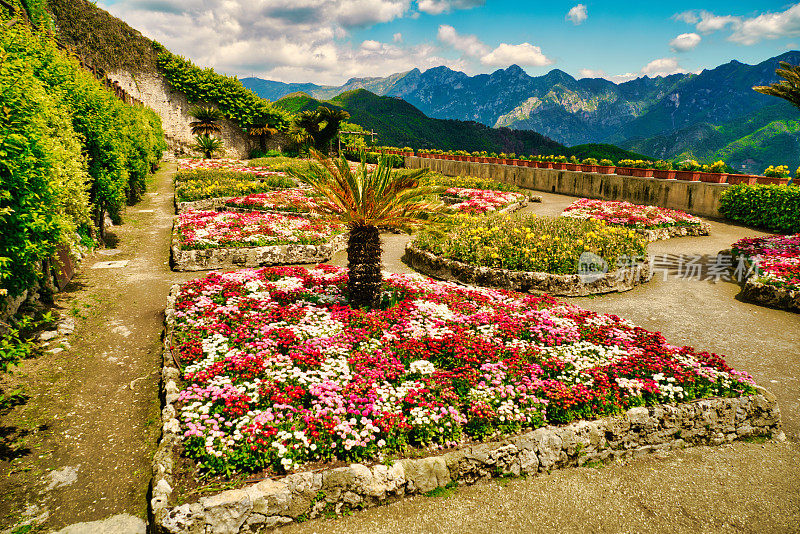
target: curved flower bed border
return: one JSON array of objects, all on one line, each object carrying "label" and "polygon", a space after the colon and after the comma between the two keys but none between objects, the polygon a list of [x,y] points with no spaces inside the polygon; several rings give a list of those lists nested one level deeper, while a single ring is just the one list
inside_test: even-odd
[{"label": "curved flower bed border", "polygon": [[758,394],[735,398],[705,398],[681,404],[631,408],[624,414],[592,421],[582,421],[559,427],[543,427],[500,441],[485,443],[422,459],[399,460],[390,466],[355,464],[345,467],[295,473],[276,480],[270,478],[239,489],[227,490],[194,503],[174,506],[173,479],[176,448],[183,441],[175,404],[179,395],[178,381],[180,374],[169,348],[175,323],[174,303],[180,286],[174,285],[168,300],[163,358],[162,383],[165,405],[162,411],[162,437],[153,460],[152,496],[150,506],[155,533],[212,532],[256,532],[331,512],[338,514],[354,509],[361,509],[395,501],[406,495],[423,494],[452,483],[469,484],[499,476],[516,476],[548,472],[554,469],[637,456],[661,450],[677,449],[700,444],[718,445],[747,437],[762,436],[781,438],[780,414],[775,397],[759,386]]},{"label": "curved flower bed border", "polygon": [[743,300],[768,307],[783,309],[797,313],[800,313],[800,291],[777,287],[759,282],[758,282],[754,276],[748,279],[743,286],[740,295]]},{"label": "curved flower bed border", "polygon": [[630,268],[611,271],[586,280],[579,275],[562,275],[538,272],[526,272],[477,266],[442,257],[421,249],[410,242],[406,246],[404,259],[413,269],[433,278],[486,287],[492,287],[530,293],[545,293],[556,296],[582,296],[627,291],[651,279],[650,267],[648,263],[641,262]]},{"label": "curved flower bed border", "polygon": [[296,244],[250,247],[213,248],[198,250],[181,250],[177,231],[174,230],[171,248],[173,271],[191,271],[236,269],[274,265],[293,264],[313,264],[328,261],[336,253],[347,248],[348,232],[340,233],[326,243],[313,245],[309,244]]},{"label": "curved flower bed border", "polygon": [[739,296],[744,300],[765,306],[800,313],[800,234],[788,235],[775,235],[742,239],[733,244],[732,250],[723,252],[744,257],[748,264],[747,278]]},{"label": "curved flower bed border", "polygon": [[678,226],[659,228],[654,228],[648,229],[640,228],[634,229],[637,233],[643,236],[650,242],[669,239],[674,237],[697,236],[706,236],[710,235],[710,224],[703,221],[700,225],[692,226]]}]

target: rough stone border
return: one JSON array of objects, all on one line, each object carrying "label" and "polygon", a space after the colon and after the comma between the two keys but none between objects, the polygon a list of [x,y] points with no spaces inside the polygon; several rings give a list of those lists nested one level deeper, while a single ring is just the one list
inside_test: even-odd
[{"label": "rough stone border", "polygon": [[[541,202],[543,197],[537,196],[530,198],[526,195],[523,199],[517,202],[513,202],[506,205],[501,209],[493,212],[488,212],[486,213],[510,214],[520,210],[528,205],[529,202]],[[444,204],[449,206],[459,203],[464,200],[458,197],[444,196],[440,196]]]},{"label": "rough stone border", "polygon": [[441,257],[417,247],[410,241],[406,246],[404,260],[414,269],[434,278],[472,285],[498,288],[531,293],[545,293],[557,296],[582,296],[627,291],[651,279],[649,263],[641,262],[628,269],[623,269],[602,273],[585,280],[579,275],[559,275],[546,273],[518,271],[477,266]]},{"label": "rough stone border", "polygon": [[346,248],[348,237],[348,232],[341,233],[326,243],[316,245],[304,244],[294,244],[252,247],[241,247],[219,248],[196,250],[181,250],[177,231],[173,231],[171,253],[174,271],[192,271],[247,268],[287,264],[313,264],[327,261],[337,252]]},{"label": "rough stone border", "polygon": [[181,429],[174,404],[178,398],[180,374],[170,349],[175,323],[174,305],[179,287],[177,283],[171,289],[166,308],[162,384],[165,403],[162,412],[162,437],[153,460],[152,497],[150,503],[151,524],[157,534],[196,532],[234,533],[253,532],[319,516],[324,511],[340,512],[347,510],[366,508],[395,501],[406,495],[421,494],[452,483],[463,485],[498,476],[515,476],[548,472],[555,469],[624,458],[639,457],[655,451],[675,449],[701,444],[717,445],[748,437],[763,436],[782,438],[780,414],[775,397],[762,387],[757,394],[738,398],[708,398],[681,404],[631,408],[623,414],[592,421],[582,421],[561,427],[547,426],[499,441],[485,443],[422,459],[407,459],[394,462],[391,466],[354,464],[344,467],[297,473],[276,480],[267,479],[240,489],[227,490],[192,504],[173,505],[174,448],[181,443]]},{"label": "rough stone border", "polygon": [[674,237],[695,236],[706,236],[710,235],[710,223],[703,222],[698,225],[686,226],[675,226],[659,228],[645,229],[636,229],[635,231],[646,238],[650,242],[669,239]]},{"label": "rough stone border", "polygon": [[756,276],[751,276],[745,283],[742,288],[740,295],[743,300],[767,307],[782,309],[800,314],[800,291],[777,287],[756,281]]}]

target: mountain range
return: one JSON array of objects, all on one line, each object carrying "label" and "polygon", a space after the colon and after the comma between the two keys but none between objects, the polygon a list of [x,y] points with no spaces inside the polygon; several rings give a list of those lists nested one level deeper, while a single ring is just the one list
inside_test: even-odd
[{"label": "mountain range", "polygon": [[735,61],[695,74],[678,74],[662,77],[644,77],[618,84],[599,78],[576,79],[557,68],[542,76],[532,77],[516,65],[487,74],[472,76],[444,67],[436,67],[423,72],[417,69],[384,77],[354,78],[339,86],[324,86],[307,83],[287,83],[251,78],[241,78],[243,84],[264,98],[276,101],[289,94],[302,92],[317,100],[328,100],[353,89],[364,89],[377,95],[401,98],[431,118],[472,121],[494,128],[506,127],[517,130],[532,130],[563,144],[611,143],[654,157],[672,159],[690,157],[708,161],[722,158],[735,167],[750,172],[758,172],[770,164],[800,165],[800,113],[781,100],[754,92],[752,86],[769,84],[778,80],[775,71],[779,62],[800,63],[800,51],[791,51],[753,66]]}]

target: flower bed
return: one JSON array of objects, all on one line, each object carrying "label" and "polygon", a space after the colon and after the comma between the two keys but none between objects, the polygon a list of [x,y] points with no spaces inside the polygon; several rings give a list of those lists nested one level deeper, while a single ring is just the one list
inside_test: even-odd
[{"label": "flower bed", "polygon": [[578,274],[581,254],[590,253],[598,255],[609,265],[628,264],[630,258],[643,257],[646,252],[646,244],[634,231],[615,227],[596,220],[578,221],[564,218],[492,216],[473,217],[465,215],[457,215],[445,224],[428,226],[418,233],[414,240],[415,246],[439,256],[477,266],[522,271],[556,274]]},{"label": "flower bed", "polygon": [[520,208],[525,205],[527,199],[525,195],[520,193],[478,189],[452,187],[446,190],[441,196],[444,202],[448,204],[451,210],[464,213],[475,214],[481,214],[511,207]]},{"label": "flower bed", "polygon": [[776,235],[764,237],[743,239],[735,243],[732,248],[733,254],[737,256],[747,256],[754,266],[755,273],[746,282],[743,288],[742,298],[774,307],[783,308],[800,313],[800,234],[793,235]]},{"label": "flower bed", "polygon": [[255,177],[281,176],[285,176],[285,172],[277,171],[271,169],[267,166],[250,166],[247,161],[234,159],[227,159],[223,158],[217,159],[196,159],[184,158],[178,160],[178,170],[216,170],[245,173]]},{"label": "flower bed", "polygon": [[259,193],[241,197],[235,197],[225,200],[224,206],[230,208],[243,208],[253,210],[276,211],[294,213],[308,213],[319,207],[319,197],[310,196],[310,191],[298,188]]},{"label": "flower bed", "polygon": [[711,227],[699,218],[681,211],[653,206],[638,205],[622,201],[610,201],[584,198],[576,201],[566,208],[561,215],[568,218],[601,220],[609,224],[633,229],[651,241],[678,236],[695,235],[708,235]]},{"label": "flower bed", "polygon": [[526,296],[504,291],[461,287],[416,276],[391,275],[387,278],[384,310],[367,312],[349,309],[342,295],[348,273],[343,268],[320,266],[314,269],[271,268],[210,275],[183,285],[175,300],[175,350],[182,364],[186,385],[178,399],[185,451],[210,473],[266,470],[281,473],[314,461],[379,459],[387,454],[403,452],[407,446],[439,448],[541,426],[616,413],[633,406],[684,401],[707,396],[736,396],[754,392],[752,378],[729,368],[719,356],[667,344],[660,334],[647,332],[613,316],[599,315],[543,297]]},{"label": "flower bed", "polygon": [[188,271],[237,268],[296,263],[316,263],[329,260],[333,254],[346,246],[347,234],[343,226],[326,219],[315,219],[265,212],[247,212],[185,211],[176,218],[172,247],[172,260],[174,270]]},{"label": "flower bed", "polygon": [[248,172],[222,169],[190,169],[177,172],[175,176],[175,199],[180,211],[180,204],[207,199],[240,196],[294,187],[298,184],[283,173],[270,172],[266,175],[258,176]]}]

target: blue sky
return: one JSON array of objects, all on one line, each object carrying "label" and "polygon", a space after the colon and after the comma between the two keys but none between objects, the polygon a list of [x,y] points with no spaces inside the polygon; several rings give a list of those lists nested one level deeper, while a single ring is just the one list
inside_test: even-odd
[{"label": "blue sky", "polygon": [[287,81],[339,84],[351,77],[382,76],[416,67],[423,69],[443,65],[472,74],[494,71],[516,62],[532,75],[541,75],[556,67],[576,77],[602,76],[617,82],[647,74],[652,76],[709,69],[733,59],[754,64],[791,49],[800,49],[800,4],[776,2],[696,1],[622,3],[609,1],[551,2],[472,0],[107,0],[97,3],[164,45],[204,66],[210,66],[223,73]]}]

